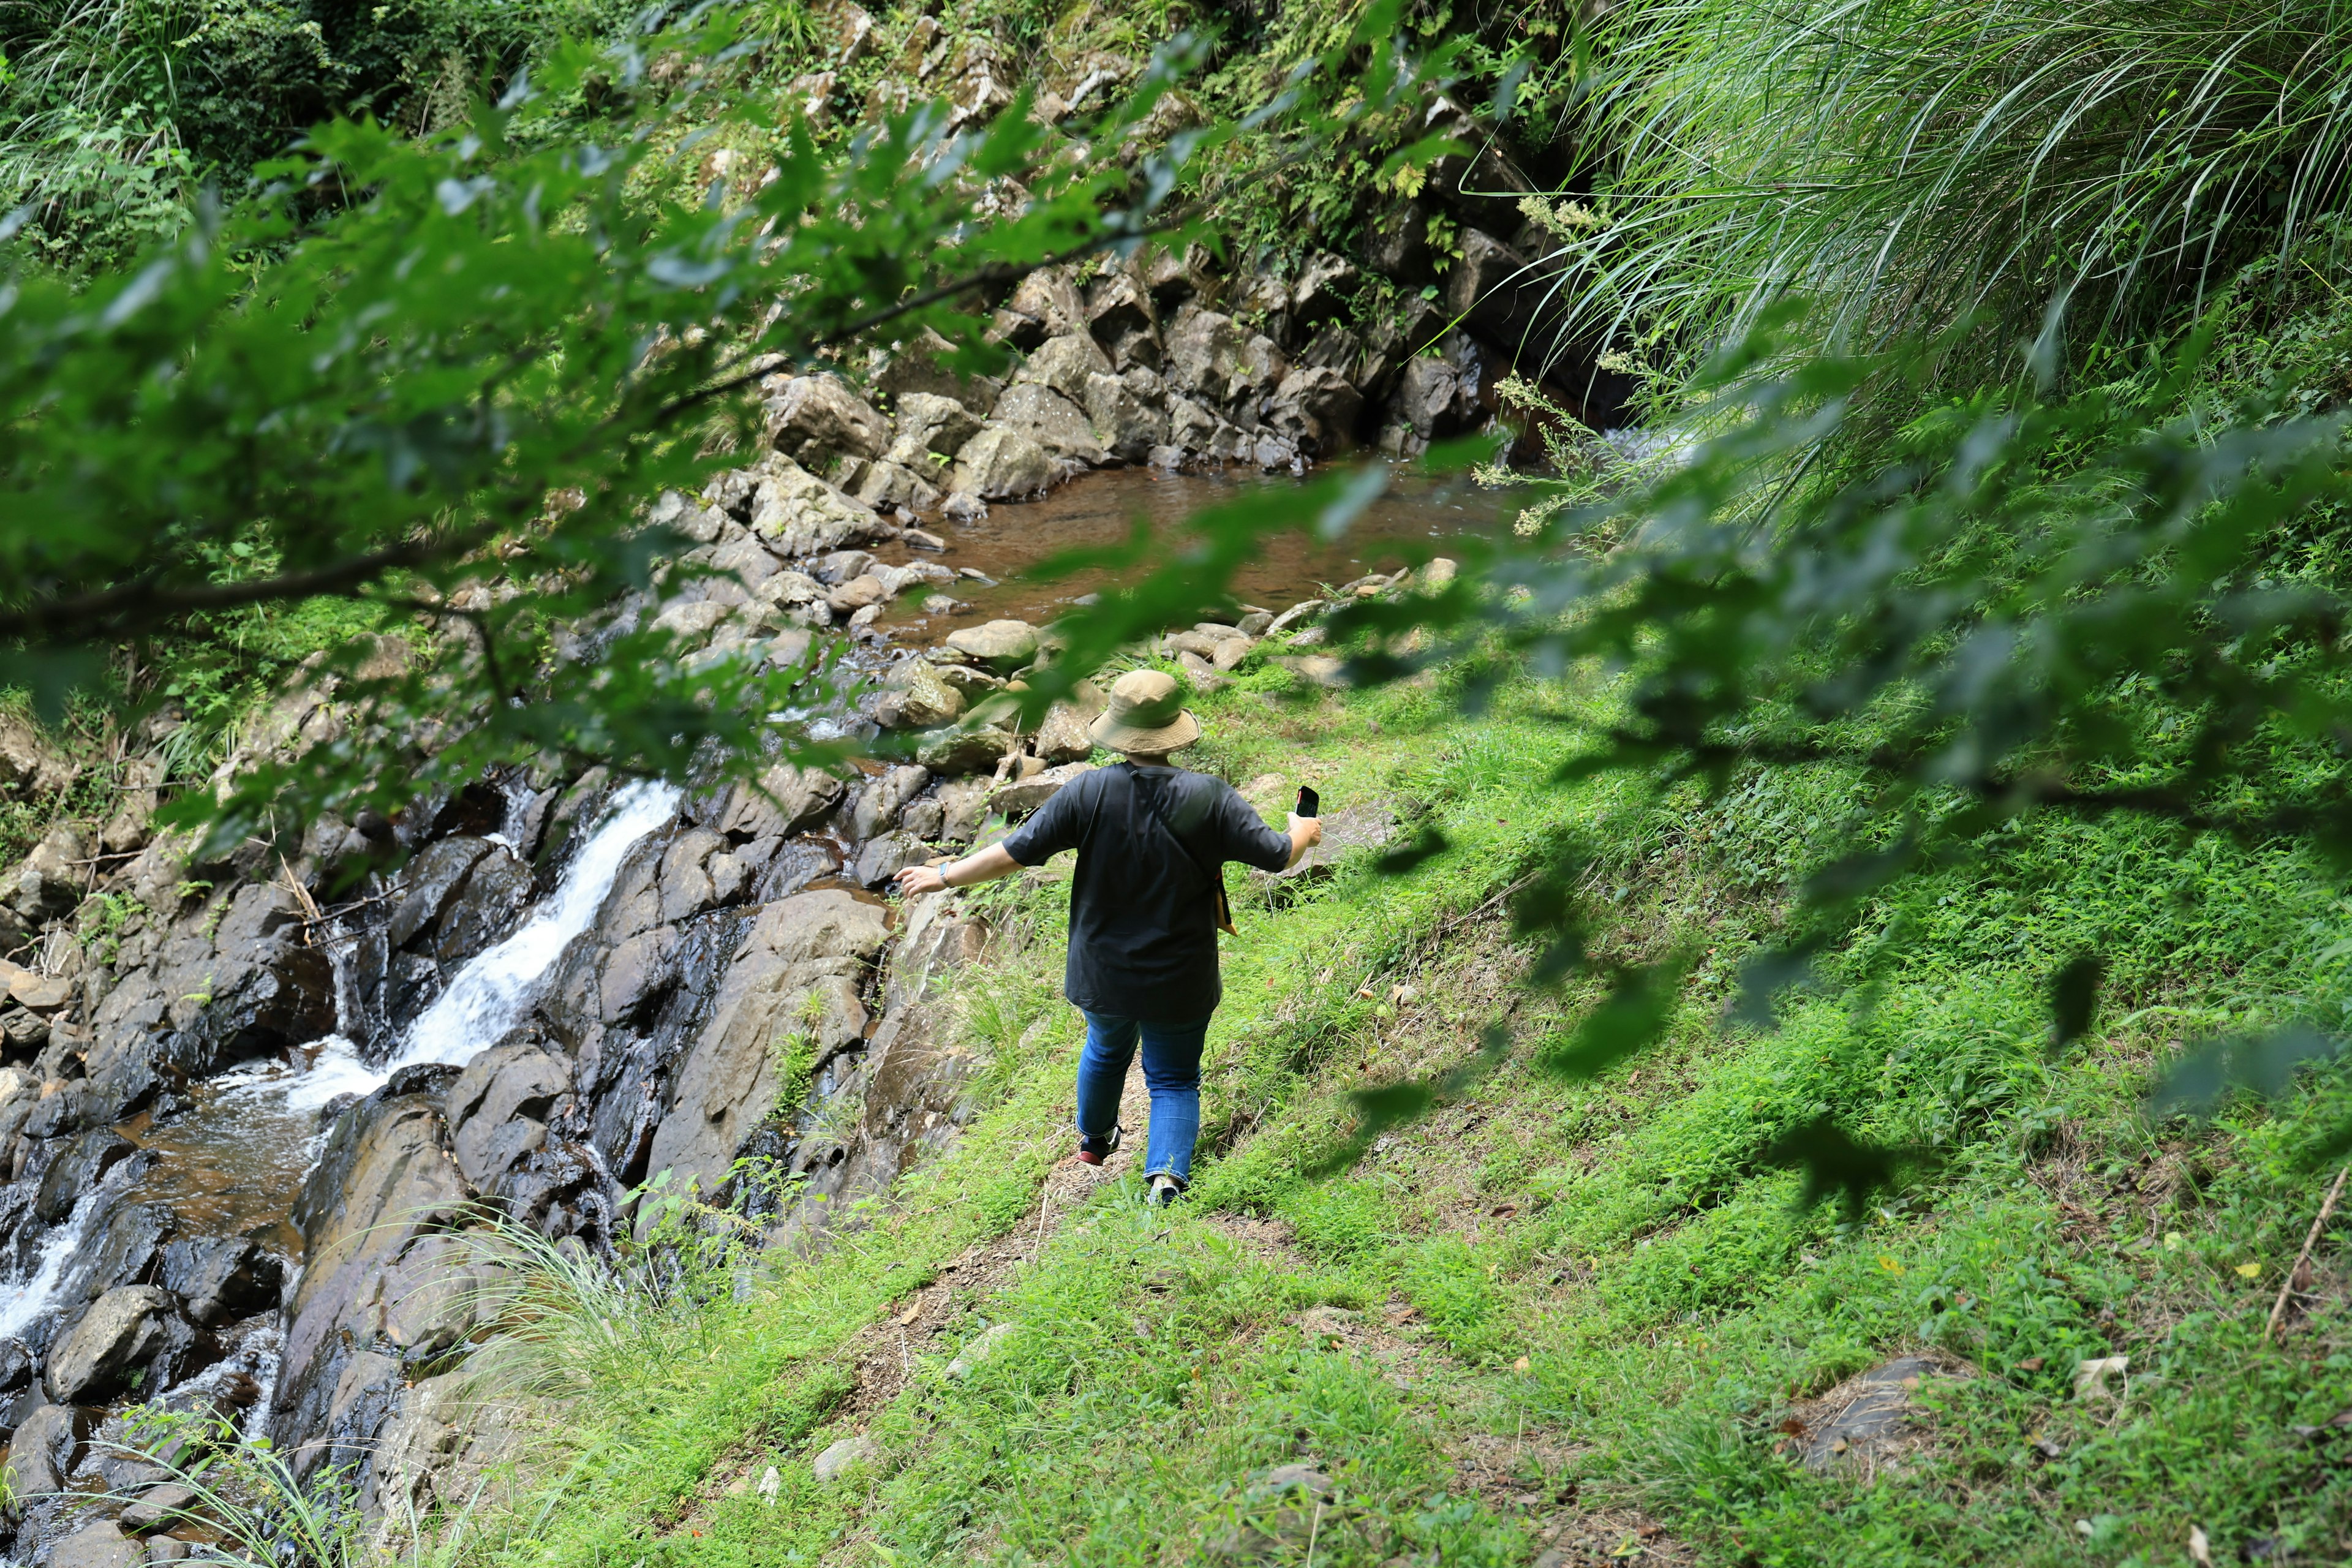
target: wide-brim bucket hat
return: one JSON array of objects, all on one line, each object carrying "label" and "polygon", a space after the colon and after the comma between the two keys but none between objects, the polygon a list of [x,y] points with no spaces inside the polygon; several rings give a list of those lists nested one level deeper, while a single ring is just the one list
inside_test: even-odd
[{"label": "wide-brim bucket hat", "polygon": [[1129,672],[1113,685],[1105,710],[1090,724],[1089,736],[1098,746],[1120,752],[1163,754],[1194,743],[1202,733],[1196,719],[1181,706],[1187,692],[1182,685],[1165,672],[1146,669]]}]

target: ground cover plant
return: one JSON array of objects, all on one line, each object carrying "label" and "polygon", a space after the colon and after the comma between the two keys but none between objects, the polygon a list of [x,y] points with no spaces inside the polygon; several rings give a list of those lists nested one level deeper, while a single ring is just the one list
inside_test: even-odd
[{"label": "ground cover plant", "polygon": [[[1269,664],[1202,705],[1210,766],[1244,784],[1276,769],[1340,800],[1403,803],[1465,847],[1395,876],[1363,858],[1306,895],[1242,906],[1206,1079],[1211,1154],[1186,1205],[1151,1213],[1122,1179],[1087,1184],[1063,1164],[1077,1026],[1055,996],[1062,883],[1037,877],[987,895],[1028,945],[970,982],[969,1045],[992,1057],[988,1105],[956,1150],[811,1258],[775,1258],[758,1290],[681,1321],[670,1358],[641,1357],[555,1417],[564,1435],[535,1474],[560,1488],[470,1540],[482,1560],[703,1562],[1193,1561],[1522,1563],[1556,1547],[1572,1562],[2188,1563],[2190,1528],[2216,1552],[2332,1562],[2349,1523],[2330,1420],[2352,1403],[2338,1261],[2326,1247],[2285,1333],[2263,1326],[2326,1184],[2304,1152],[2352,1102],[2332,1072],[2282,1105],[2233,1098],[2212,1122],[2140,1111],[2183,1035],[2344,996],[2315,952],[2337,908],[2332,871],[2308,851],[2209,840],[2181,865],[2193,898],[2136,877],[2166,841],[2122,820],[2018,834],[2004,879],[1958,866],[1874,899],[1863,927],[1929,917],[1978,940],[1883,953],[1857,940],[1830,962],[1875,975],[1870,993],[1796,998],[1771,1028],[1726,1020],[1744,957],[1775,926],[1789,838],[1834,844],[1852,778],[1759,774],[1722,802],[1654,801],[1620,779],[1548,788],[1541,768],[1562,713],[1609,710],[1601,684],[1514,682],[1471,722],[1443,679],[1334,698]],[[1543,1049],[1572,1037],[1596,982],[1549,997],[1521,984],[1541,945],[1515,938],[1496,899],[1569,835],[1592,838],[1612,951],[1697,950],[1657,1050],[1578,1082],[1542,1070]],[[1856,1215],[1807,1205],[1775,1142],[1821,1114],[1935,1158]],[[1934,1365],[1897,1450],[1809,1468],[1790,1435],[1854,1375],[1907,1352]],[[2105,925],[2119,991],[2073,1052],[2050,1054],[2046,973],[2070,936],[2015,913],[2011,882]],[[1483,1059],[1482,1033],[1499,1020],[1523,1050],[1364,1147],[1357,1096]],[[856,1431],[876,1447],[840,1480],[816,1482],[811,1458]],[[1309,1465],[1337,1488],[1321,1499],[1270,1484],[1283,1465]],[[2084,1363],[2129,1358],[2110,1386],[2076,1394]],[[954,1374],[948,1365],[1004,1324],[1001,1351]]]}]

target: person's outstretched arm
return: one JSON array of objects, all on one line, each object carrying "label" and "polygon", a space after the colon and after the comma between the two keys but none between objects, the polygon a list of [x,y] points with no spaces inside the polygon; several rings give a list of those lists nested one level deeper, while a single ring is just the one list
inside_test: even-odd
[{"label": "person's outstretched arm", "polygon": [[1023,866],[1009,854],[1000,841],[942,867],[917,866],[905,868],[896,875],[899,892],[908,897],[948,888],[960,888],[996,879],[1020,870]]},{"label": "person's outstretched arm", "polygon": [[1296,865],[1308,848],[1320,842],[1322,832],[1318,819],[1290,814],[1287,820],[1287,829],[1290,841],[1289,856],[1285,869]]}]

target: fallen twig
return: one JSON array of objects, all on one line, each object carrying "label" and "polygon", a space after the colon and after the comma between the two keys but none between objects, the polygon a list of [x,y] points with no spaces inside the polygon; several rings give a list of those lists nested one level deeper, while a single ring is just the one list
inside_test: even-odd
[{"label": "fallen twig", "polygon": [[2266,1323],[2263,1338],[2265,1344],[2271,1341],[2280,1327],[2298,1279],[2306,1266],[2320,1236],[2346,1186],[2347,1176],[2352,1176],[2352,1164],[2340,1170],[2312,1225],[2294,1264],[2288,1271]]}]

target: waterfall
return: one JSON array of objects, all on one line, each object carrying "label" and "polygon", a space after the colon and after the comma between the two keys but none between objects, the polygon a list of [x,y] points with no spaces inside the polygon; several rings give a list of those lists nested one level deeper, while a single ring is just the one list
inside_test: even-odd
[{"label": "waterfall", "polygon": [[626,856],[640,840],[672,819],[682,795],[670,784],[637,781],[616,792],[607,816],[573,858],[555,893],[510,937],[469,962],[447,988],[412,1025],[399,1055],[386,1066],[383,1077],[407,1066],[430,1063],[462,1065],[519,1024],[544,975],[573,939],[593,923]]},{"label": "waterfall", "polygon": [[89,1191],[79,1200],[68,1216],[42,1241],[33,1274],[25,1281],[13,1285],[0,1284],[0,1337],[19,1337],[50,1306],[63,1272],[86,1240],[92,1224],[114,1195],[102,1190]]}]

